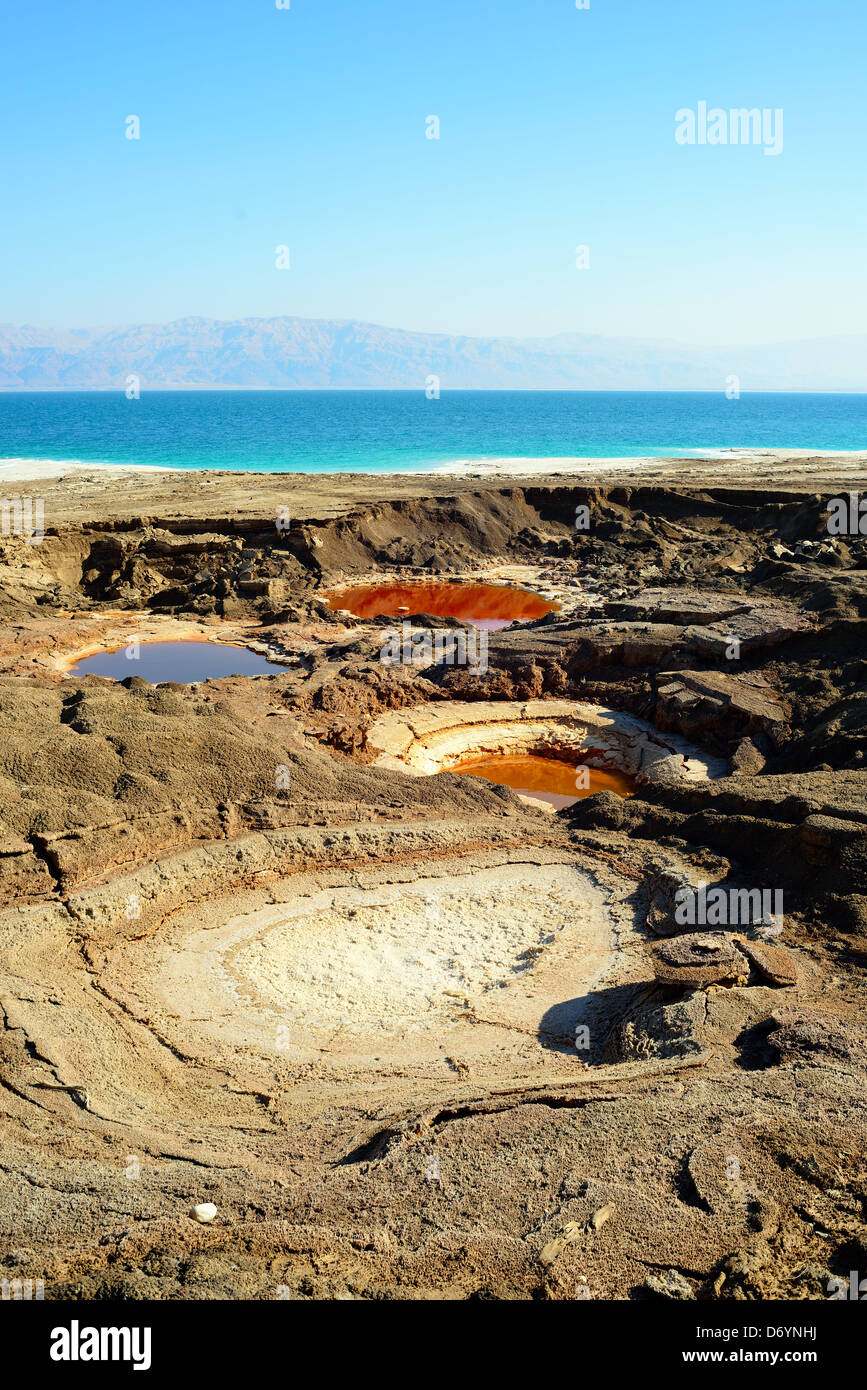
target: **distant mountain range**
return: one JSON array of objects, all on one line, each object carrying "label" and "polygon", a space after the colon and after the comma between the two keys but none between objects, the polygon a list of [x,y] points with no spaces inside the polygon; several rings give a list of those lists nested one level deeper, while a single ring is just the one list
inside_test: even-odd
[{"label": "distant mountain range", "polygon": [[741,391],[867,391],[867,334],[839,336],[757,347],[692,347],[672,341],[568,333],[546,338],[479,338],[403,331],[360,322],[279,317],[221,321],[195,317],[167,323],[107,328],[55,329],[0,325],[0,390],[122,390],[131,373],[140,379],[141,389],[424,389],[427,378],[437,376],[442,389],[517,389],[726,390],[726,379],[735,376]]}]

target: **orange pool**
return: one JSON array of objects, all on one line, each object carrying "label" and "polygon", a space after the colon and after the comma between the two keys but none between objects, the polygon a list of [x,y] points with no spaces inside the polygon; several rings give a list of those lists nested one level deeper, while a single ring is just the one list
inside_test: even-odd
[{"label": "orange pool", "polygon": [[560,809],[602,790],[611,790],[619,795],[628,796],[634,791],[634,782],[623,773],[588,767],[580,777],[578,765],[541,755],[479,755],[466,758],[448,769],[454,773],[478,776]]},{"label": "orange pool", "polygon": [[409,581],[405,583],[349,586],[329,592],[326,596],[331,610],[344,609],[361,618],[374,618],[380,615],[396,617],[419,613],[459,619],[479,628],[498,630],[517,620],[534,620],[560,608],[559,604],[530,591],[487,584]]}]

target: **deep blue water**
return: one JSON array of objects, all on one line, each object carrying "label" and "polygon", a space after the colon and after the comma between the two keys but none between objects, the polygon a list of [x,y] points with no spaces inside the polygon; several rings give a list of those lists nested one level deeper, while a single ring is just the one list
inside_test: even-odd
[{"label": "deep blue water", "polygon": [[122,648],[116,651],[97,653],[78,662],[70,671],[70,675],[96,674],[120,681],[137,675],[155,684],[161,682],[188,683],[234,675],[282,674],[286,668],[249,649],[203,641],[172,641],[140,644],[137,657],[132,655],[133,648]]},{"label": "deep blue water", "polygon": [[196,392],[144,392],[139,400],[127,400],[122,392],[0,393],[0,459],[23,458],[238,470],[327,472],[412,470],[502,458],[636,457],[758,447],[845,450],[867,448],[867,394],[748,393],[733,401],[718,393],[665,392],[497,391],[444,392],[438,400],[427,400],[423,392],[200,391]]}]

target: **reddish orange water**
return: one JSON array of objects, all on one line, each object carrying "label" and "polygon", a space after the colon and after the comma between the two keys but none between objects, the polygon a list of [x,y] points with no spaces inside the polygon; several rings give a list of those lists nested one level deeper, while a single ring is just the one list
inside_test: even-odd
[{"label": "reddish orange water", "polygon": [[489,630],[496,630],[508,626],[512,621],[537,619],[552,611],[559,611],[560,605],[530,591],[486,584],[409,581],[405,583],[349,586],[330,592],[327,596],[331,610],[344,609],[361,618],[374,618],[381,614],[394,617],[412,613],[428,613],[433,616],[452,617]]},{"label": "reddish orange water", "polygon": [[480,755],[467,758],[448,769],[454,773],[478,776],[540,801],[546,802],[560,809],[604,789],[628,797],[634,790],[633,780],[620,772],[589,768],[580,772],[577,765],[540,755]]}]

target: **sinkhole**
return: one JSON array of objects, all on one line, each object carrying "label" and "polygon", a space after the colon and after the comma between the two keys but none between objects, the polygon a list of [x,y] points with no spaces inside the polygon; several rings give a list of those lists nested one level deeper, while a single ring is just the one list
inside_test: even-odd
[{"label": "sinkhole", "polygon": [[274,1061],[332,1070],[376,1067],[405,1076],[451,1056],[502,1062],[505,1053],[525,1056],[528,1041],[556,1016],[556,1032],[572,1033],[585,1001],[618,957],[606,896],[569,851],[534,847],[529,855],[520,849],[480,849],[470,855],[400,856],[383,866],[347,862],[348,855],[273,885],[274,901],[265,901],[259,888],[193,903],[171,915],[143,947],[141,938],[118,941],[101,973],[100,986],[122,1000],[132,991],[151,1023],[176,1051],[204,1060],[242,1051],[246,1077],[263,1059],[270,1075]]},{"label": "sinkhole", "polygon": [[374,765],[417,776],[445,772],[483,777],[557,809],[604,789],[626,796],[647,784],[700,781],[727,774],[728,762],[707,754],[672,732],[659,730],[631,714],[577,701],[536,699],[525,701],[440,701],[382,713],[367,730],[367,744],[376,756]]},{"label": "sinkhole", "polygon": [[74,664],[67,673],[72,676],[97,675],[121,681],[132,676],[138,676],[154,684],[169,682],[187,684],[234,675],[276,674],[286,671],[284,667],[245,647],[205,640],[176,640],[160,642],[132,642],[116,650],[105,650],[88,655]]},{"label": "sinkhole", "polygon": [[388,583],[353,585],[330,591],[325,595],[332,610],[346,610],[356,617],[370,619],[380,616],[395,617],[423,613],[438,617],[457,619],[478,628],[494,631],[508,627],[512,622],[535,620],[560,609],[560,604],[531,591],[499,585],[465,582],[425,581],[408,581],[403,583]]},{"label": "sinkhole", "polygon": [[574,758],[569,759],[541,754],[487,753],[464,758],[448,767],[452,773],[481,777],[498,785],[507,786],[520,795],[560,810],[602,790],[610,790],[622,796],[630,796],[635,788],[634,780],[619,770],[591,767]]}]

